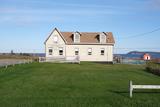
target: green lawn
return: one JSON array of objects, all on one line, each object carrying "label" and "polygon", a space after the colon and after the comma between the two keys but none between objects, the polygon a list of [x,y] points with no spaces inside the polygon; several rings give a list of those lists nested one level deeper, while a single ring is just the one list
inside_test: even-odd
[{"label": "green lawn", "polygon": [[36,63],[21,65],[17,65],[14,67],[10,67],[6,69],[4,68],[0,68],[0,107],[146,107],[160,107],[160,90],[137,90],[133,95],[132,99],[129,98],[128,88],[129,84],[129,80],[133,80],[133,83],[138,84],[160,84],[160,77],[151,74],[144,71],[144,67],[139,65],[112,65],[93,63],[84,62],[80,64],[64,64],[42,63]]}]

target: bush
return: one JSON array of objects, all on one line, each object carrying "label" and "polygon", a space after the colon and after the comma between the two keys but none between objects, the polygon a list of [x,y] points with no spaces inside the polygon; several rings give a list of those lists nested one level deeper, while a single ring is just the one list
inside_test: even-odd
[{"label": "bush", "polygon": [[159,75],[160,77],[160,64],[158,64],[152,61],[148,62],[147,61],[146,68],[147,71],[156,75]]}]

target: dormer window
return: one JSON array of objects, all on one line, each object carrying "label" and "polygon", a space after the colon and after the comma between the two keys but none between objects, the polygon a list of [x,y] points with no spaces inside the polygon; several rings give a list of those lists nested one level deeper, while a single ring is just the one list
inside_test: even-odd
[{"label": "dormer window", "polygon": [[80,34],[77,32],[75,32],[74,35],[73,40],[74,38],[74,43],[79,43],[80,41]]},{"label": "dormer window", "polygon": [[99,37],[100,43],[106,43],[106,35],[104,33],[100,33]]},{"label": "dormer window", "polygon": [[57,43],[58,41],[58,36],[56,35],[54,35],[53,39],[54,43]]}]

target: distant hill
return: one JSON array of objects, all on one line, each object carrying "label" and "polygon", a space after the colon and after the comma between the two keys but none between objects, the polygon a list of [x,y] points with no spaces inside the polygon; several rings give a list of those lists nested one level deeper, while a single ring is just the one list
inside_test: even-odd
[{"label": "distant hill", "polygon": [[41,57],[45,57],[45,53],[32,53],[36,56]]},{"label": "distant hill", "polygon": [[[14,53],[14,55],[18,55],[27,56],[34,56],[41,57],[45,57],[45,53]],[[12,54],[10,53],[0,53],[0,55],[6,55],[10,56]]]},{"label": "distant hill", "polygon": [[143,52],[139,51],[132,51],[126,54],[116,54],[113,56],[119,57],[131,59],[139,59],[143,58],[143,55],[147,53],[148,54],[151,56],[151,59],[160,59],[160,52],[153,52],[147,51]]}]

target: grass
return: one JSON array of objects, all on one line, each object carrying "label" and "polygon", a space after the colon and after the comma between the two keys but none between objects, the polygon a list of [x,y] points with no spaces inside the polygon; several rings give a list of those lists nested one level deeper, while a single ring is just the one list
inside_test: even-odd
[{"label": "grass", "polygon": [[129,80],[133,80],[133,84],[160,84],[160,77],[146,72],[144,71],[145,67],[138,65],[111,65],[94,63],[84,62],[79,65],[77,64],[64,64],[42,63],[36,63],[20,65],[16,65],[15,67],[10,67],[6,69],[4,68],[0,68],[0,107],[145,107],[143,106],[152,107],[156,107],[160,106],[160,101],[159,103],[160,95],[160,90],[136,90],[134,94],[132,99],[129,98],[129,94],[128,90]]}]

